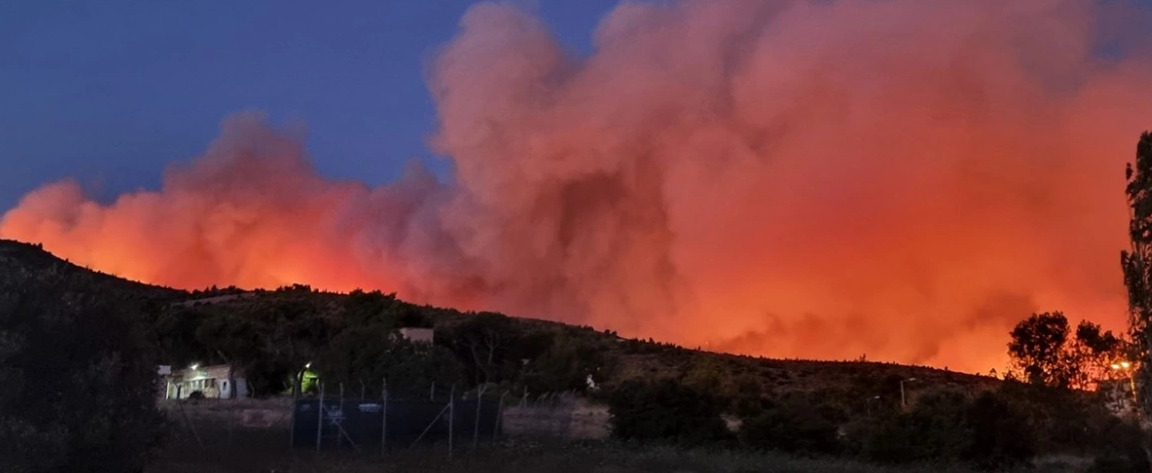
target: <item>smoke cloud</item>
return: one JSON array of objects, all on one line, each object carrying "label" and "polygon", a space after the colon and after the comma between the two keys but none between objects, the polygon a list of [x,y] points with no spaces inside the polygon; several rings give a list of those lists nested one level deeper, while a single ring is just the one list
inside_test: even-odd
[{"label": "smoke cloud", "polygon": [[1142,129],[1152,128],[1151,55],[1137,47],[1139,10],[1115,2],[970,0],[624,2],[594,32],[595,52],[583,56],[563,49],[538,17],[505,3],[481,3],[472,8],[430,66],[429,87],[438,107],[439,127],[430,145],[454,161],[452,182],[443,182],[415,163],[393,184],[377,187],[319,176],[305,154],[302,137],[268,126],[258,113],[230,117],[203,157],[168,169],[161,190],[126,193],[107,206],[93,201],[75,181],[51,183],[29,194],[0,222],[0,236],[30,241],[81,264],[138,280],[188,288],[216,285],[271,286],[299,282],[330,289],[380,288],[420,302],[574,322],[716,350],[773,356],[845,359],[859,356],[981,372],[1003,366],[1008,329],[1033,311],[1057,309],[1119,329],[1126,317],[1118,251],[1126,246],[1123,168]]}]

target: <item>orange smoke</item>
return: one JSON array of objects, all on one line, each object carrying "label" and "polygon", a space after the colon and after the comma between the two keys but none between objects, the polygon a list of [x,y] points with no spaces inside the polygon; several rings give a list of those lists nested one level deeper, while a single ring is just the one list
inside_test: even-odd
[{"label": "orange smoke", "polygon": [[[458,36],[441,51],[429,76],[441,123],[432,145],[455,161],[454,182],[443,183],[415,165],[395,184],[375,188],[317,176],[297,137],[268,128],[257,114],[230,118],[204,157],[167,171],[162,189],[125,194],[109,206],[94,202],[73,182],[52,183],[30,194],[0,222],[0,236],[36,242],[78,263],[139,280],[189,288],[213,285],[270,286],[300,282],[331,289],[383,288],[417,301],[579,322],[693,346],[772,356],[881,359],[979,371],[1003,365],[1007,330],[1034,310],[1061,310],[1119,329],[1124,321],[1124,295],[1117,255],[1125,245],[1124,165],[1141,130],[1152,127],[1152,67],[1128,34],[1140,32],[1111,20],[1140,14],[1111,2],[969,0],[697,1],[622,4],[596,29],[594,53],[583,58],[561,49],[538,18],[506,4],[481,3],[466,13]],[[1121,52],[1106,59],[1096,51],[1106,44]]]}]

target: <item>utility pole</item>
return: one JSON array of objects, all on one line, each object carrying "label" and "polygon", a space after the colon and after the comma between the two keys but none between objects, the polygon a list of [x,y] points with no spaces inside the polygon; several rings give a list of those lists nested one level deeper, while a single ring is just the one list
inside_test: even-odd
[{"label": "utility pole", "polygon": [[905,381],[909,382],[916,381],[915,377],[910,378],[906,379],[900,381],[900,386],[901,400],[902,408],[907,408],[907,404],[904,385]]}]

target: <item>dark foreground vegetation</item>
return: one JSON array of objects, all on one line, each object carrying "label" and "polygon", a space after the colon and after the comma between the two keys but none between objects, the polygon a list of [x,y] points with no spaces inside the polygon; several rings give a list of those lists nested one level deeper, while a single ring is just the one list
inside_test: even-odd
[{"label": "dark foreground vegetation", "polygon": [[[568,442],[548,439],[510,438],[480,442],[474,450],[469,444],[458,444],[451,459],[443,442],[411,448],[407,445],[394,446],[383,458],[374,447],[363,447],[358,451],[348,448],[338,452],[328,451],[318,454],[308,449],[289,451],[284,450],[289,435],[286,429],[247,429],[220,422],[200,421],[195,424],[200,441],[187,429],[177,427],[172,430],[171,441],[159,452],[147,471],[158,473],[176,472],[201,473],[266,471],[304,473],[407,471],[456,472],[591,472],[614,473],[646,472],[747,473],[757,472],[874,473],[976,473],[981,470],[966,465],[944,462],[891,465],[874,464],[855,459],[797,455],[765,450],[755,450],[716,445],[685,447],[663,443],[617,440]],[[1005,471],[1081,472],[1091,465],[1089,460],[1067,456],[1039,458],[1033,466],[1011,469]]]},{"label": "dark foreground vegetation", "polygon": [[[928,464],[901,466],[872,465],[856,461],[824,458],[806,458],[777,453],[677,447],[609,442],[550,443],[518,440],[508,440],[449,460],[441,448],[430,447],[394,453],[383,459],[373,454],[320,455],[304,453],[264,455],[246,448],[212,450],[206,453],[200,450],[168,451],[149,469],[149,473],[210,473],[264,471],[303,473],[455,472],[466,473],[542,472],[553,473],[908,473],[977,473],[972,469],[959,465]],[[1054,473],[1083,471],[1084,465],[1076,459],[1052,458],[1034,468],[1015,470]]]},{"label": "dark foreground vegetation", "polygon": [[22,249],[7,243],[0,251],[0,435],[0,470],[7,472],[78,472],[141,471],[152,448],[158,446],[166,425],[156,408],[156,364],[140,321],[146,307],[160,291],[143,288],[136,294],[109,291],[106,276],[72,269],[51,261],[42,267],[11,264]]},{"label": "dark foreground vegetation", "polygon": [[[1072,329],[1061,312],[1024,315],[1007,348],[1015,364],[1004,379],[879,363],[786,361],[713,354],[650,341],[628,340],[589,328],[412,305],[383,293],[330,294],[299,286],[228,299],[242,291],[232,288],[190,293],[127,282],[70,265],[30,245],[0,241],[0,466],[6,472],[143,471],[151,461],[150,471],[378,471],[381,466],[398,471],[980,471],[1037,468],[1041,459],[1062,456],[1088,459],[1077,471],[1112,472],[1149,471],[1146,435],[1137,424],[1138,413],[1149,413],[1148,350],[1152,339],[1152,134],[1140,140],[1135,169],[1128,170],[1133,249],[1121,259],[1131,301],[1131,333],[1119,337],[1087,322]],[[231,440],[225,448],[164,439],[174,431],[157,408],[156,365],[220,362],[242,369],[257,396],[316,393],[321,384],[359,386],[378,392],[387,378],[389,392],[420,391],[434,384],[466,391],[483,388],[511,393],[577,392],[608,405],[616,443],[537,445],[510,440],[452,460],[414,450],[380,458],[315,456],[289,452],[273,431],[261,433],[269,448]],[[1137,409],[1118,415],[1105,407],[1107,387],[1128,379]],[[399,327],[434,326],[437,335],[434,346],[415,345],[396,335]],[[1102,368],[1122,359],[1132,371]]]}]

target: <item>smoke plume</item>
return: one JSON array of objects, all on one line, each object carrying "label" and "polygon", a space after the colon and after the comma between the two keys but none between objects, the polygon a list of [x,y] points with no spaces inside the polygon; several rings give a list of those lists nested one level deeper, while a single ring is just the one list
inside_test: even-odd
[{"label": "smoke plume", "polygon": [[574,322],[716,350],[789,357],[882,359],[980,371],[1002,366],[1008,329],[1033,311],[1057,309],[1119,329],[1124,319],[1124,295],[1117,255],[1126,244],[1123,167],[1141,130],[1152,127],[1151,56],[1139,47],[1138,9],[1115,2],[966,0],[689,1],[621,3],[594,31],[594,52],[585,56],[563,49],[538,17],[505,3],[483,3],[471,8],[430,67],[429,84],[440,119],[431,147],[454,160],[454,176],[446,183],[414,163],[397,182],[379,187],[318,176],[299,136],[269,127],[258,113],[230,117],[205,153],[190,163],[171,165],[159,190],[128,193],[107,206],[92,200],[74,180],[49,184],[29,194],[0,222],[0,236],[36,242],[73,261],[130,278],[186,288],[214,285],[273,286],[298,282],[335,290],[377,287],[416,301]]}]

